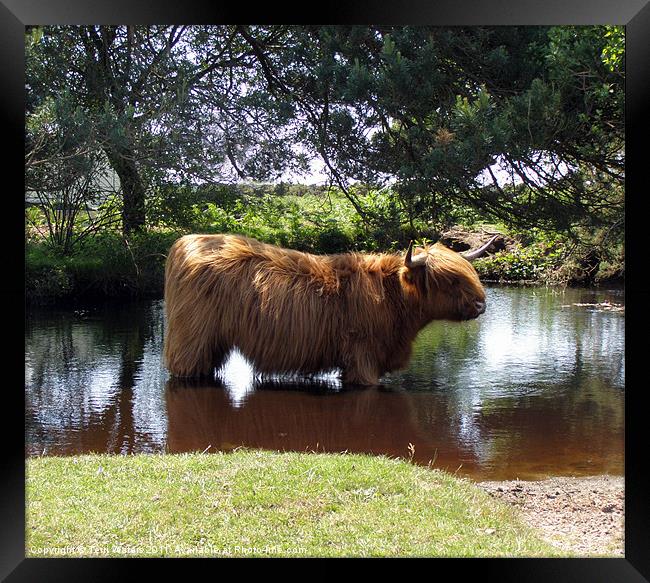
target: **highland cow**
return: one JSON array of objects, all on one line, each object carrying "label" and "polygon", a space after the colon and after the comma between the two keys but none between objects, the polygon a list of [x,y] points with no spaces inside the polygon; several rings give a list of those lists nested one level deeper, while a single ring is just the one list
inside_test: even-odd
[{"label": "highland cow", "polygon": [[174,242],[167,259],[165,277],[166,334],[164,352],[166,366],[172,375],[180,377],[210,376],[219,368],[233,347],[237,347],[261,373],[309,374],[339,369],[344,383],[374,386],[385,373],[403,368],[408,364],[414,339],[420,330],[430,322],[437,319],[466,320],[478,317],[485,309],[485,293],[477,274],[469,261],[484,252],[492,241],[464,257],[439,243],[414,250],[411,243],[406,254],[364,254],[356,253],[317,255],[281,248],[242,236],[224,235],[187,235]]}]

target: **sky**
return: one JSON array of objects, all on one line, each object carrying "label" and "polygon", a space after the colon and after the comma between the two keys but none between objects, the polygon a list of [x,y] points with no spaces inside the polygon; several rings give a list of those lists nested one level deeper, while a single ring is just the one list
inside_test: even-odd
[{"label": "sky", "polygon": [[[310,163],[310,174],[306,175],[299,175],[286,171],[278,180],[278,182],[298,183],[312,185],[323,185],[328,183],[328,177],[325,165],[320,159],[313,159]],[[516,174],[511,173],[505,160],[499,159],[490,168],[496,179],[500,188],[510,185],[516,185],[520,184],[524,181]],[[530,169],[524,172],[528,179],[537,184],[542,184],[546,181]],[[492,177],[487,169],[480,174],[479,181],[485,185],[492,184]],[[560,164],[559,169],[559,174],[556,173],[556,179],[567,173],[568,167],[564,164]],[[549,160],[546,165],[550,173],[551,165]]]}]

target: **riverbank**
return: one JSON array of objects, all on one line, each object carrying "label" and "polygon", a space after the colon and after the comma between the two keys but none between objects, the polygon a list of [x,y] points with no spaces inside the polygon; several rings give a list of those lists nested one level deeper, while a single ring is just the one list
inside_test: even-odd
[{"label": "riverbank", "polygon": [[624,557],[624,476],[601,475],[585,477],[555,477],[537,481],[499,481],[477,482],[476,485],[498,500],[503,501],[516,508],[530,525],[536,528],[543,536],[545,540],[562,551],[574,553],[582,557],[593,556]]},{"label": "riverbank", "polygon": [[511,506],[496,500],[469,481],[438,470],[414,465],[403,459],[353,454],[282,453],[256,450],[240,450],[225,454],[90,455],[69,457],[43,457],[27,459],[27,490],[26,553],[27,557],[137,556],[177,557],[186,556],[318,556],[541,557],[572,555],[547,543]]},{"label": "riverbank", "polygon": [[[25,261],[25,279],[26,299],[31,304],[52,304],[62,300],[90,298],[161,297],[163,293],[165,263],[168,250],[176,239],[183,234],[179,231],[149,231],[130,236],[129,241],[116,233],[105,233],[88,239],[78,251],[67,255],[58,254],[44,244],[31,241],[27,243]],[[624,282],[624,263],[609,264],[593,256],[583,257],[579,253],[568,258],[567,242],[539,237],[521,241],[507,235],[499,235],[486,256],[475,261],[474,265],[483,282],[523,285],[582,286],[621,286]],[[442,243],[458,251],[475,248],[486,242],[497,230],[487,227],[480,230],[454,228],[441,236]],[[349,246],[334,249],[316,246],[307,250],[314,253],[349,250],[359,246],[353,241],[342,241]],[[408,242],[400,246],[384,252],[402,251]],[[304,250],[305,243],[294,247]]]}]

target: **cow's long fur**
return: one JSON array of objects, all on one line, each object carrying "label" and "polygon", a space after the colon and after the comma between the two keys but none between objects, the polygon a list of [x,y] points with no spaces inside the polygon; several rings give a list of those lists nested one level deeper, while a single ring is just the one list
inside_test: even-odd
[{"label": "cow's long fur", "polygon": [[315,255],[281,248],[238,235],[186,235],[174,243],[167,259],[165,279],[165,302],[167,325],[164,350],[166,365],[173,376],[188,377],[209,375],[221,364],[234,345],[262,372],[313,373],[341,368],[344,383],[375,384],[383,373],[405,367],[410,357],[412,343],[419,330],[433,319],[464,319],[478,315],[472,305],[475,300],[484,301],[485,295],[474,268],[458,254],[439,244],[418,251],[428,253],[425,267],[408,269],[401,254],[357,254]]}]

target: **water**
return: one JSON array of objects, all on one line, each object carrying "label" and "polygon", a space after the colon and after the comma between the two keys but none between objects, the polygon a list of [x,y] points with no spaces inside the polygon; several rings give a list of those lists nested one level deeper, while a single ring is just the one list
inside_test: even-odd
[{"label": "water", "polygon": [[365,389],[342,388],[335,374],[324,374],[314,379],[260,379],[242,357],[235,352],[220,372],[221,380],[201,383],[170,379],[161,357],[164,328],[163,301],[78,306],[74,309],[30,309],[26,329],[26,455],[67,455],[92,452],[129,453],[145,452],[228,451],[241,446],[292,451],[363,452],[402,457],[477,479],[533,479],[556,475],[624,474],[624,296],[621,290],[494,287],[487,287],[487,312],[477,320],[461,323],[435,322],[418,335],[409,369],[385,377],[380,387]]}]

